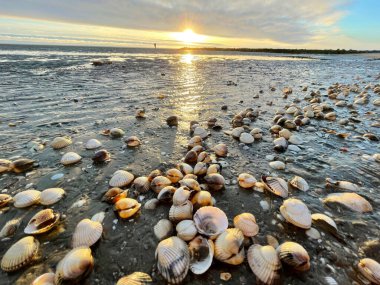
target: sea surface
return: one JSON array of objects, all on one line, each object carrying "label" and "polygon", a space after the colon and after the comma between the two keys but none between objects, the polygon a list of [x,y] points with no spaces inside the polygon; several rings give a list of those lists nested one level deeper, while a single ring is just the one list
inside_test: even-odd
[{"label": "sea surface", "polygon": [[[72,234],[78,222],[100,211],[106,211],[102,239],[91,248],[95,261],[94,271],[80,284],[115,284],[120,277],[136,271],[146,272],[152,276],[156,284],[166,284],[156,270],[154,253],[158,242],[152,229],[160,219],[167,218],[170,204],[161,204],[154,210],[141,209],[140,213],[128,220],[119,219],[110,205],[101,202],[102,195],[108,188],[109,179],[116,170],[123,168],[137,176],[146,176],[154,169],[166,170],[175,166],[186,155],[190,122],[196,120],[206,129],[208,119],[215,116],[222,127],[222,131],[208,130],[211,134],[205,141],[205,149],[211,153],[211,147],[220,142],[227,143],[230,153],[224,160],[222,173],[226,180],[226,188],[213,194],[217,206],[227,214],[231,228],[233,218],[240,213],[249,212],[255,215],[261,232],[250,242],[266,245],[266,235],[275,236],[279,242],[294,241],[304,246],[311,258],[311,270],[301,274],[286,270],[281,271],[283,284],[327,284],[325,277],[332,277],[340,284],[364,284],[356,269],[359,258],[371,257],[380,262],[380,163],[368,157],[380,152],[379,141],[355,138],[367,133],[380,137],[380,111],[372,102],[380,96],[373,92],[373,87],[380,84],[380,54],[291,56],[283,54],[216,52],[189,53],[176,50],[117,48],[0,45],[0,158],[13,160],[22,157],[34,158],[39,164],[34,170],[25,174],[0,174],[0,191],[13,195],[26,189],[42,190],[52,187],[62,187],[66,192],[65,198],[51,207],[62,215],[61,222],[55,230],[37,237],[41,244],[40,258],[17,272],[8,274],[0,270],[0,284],[29,284],[40,274],[51,271],[70,249]],[[259,181],[261,174],[278,176],[288,180],[297,175],[303,177],[311,186],[307,193],[292,189],[289,196],[303,200],[312,213],[326,213],[334,219],[343,240],[315,226],[321,236],[316,239],[309,238],[304,231],[282,220],[279,209],[284,199],[268,194],[240,188],[237,183],[237,176],[244,172],[252,173]],[[276,153],[273,149],[272,136],[269,130],[276,112],[283,111],[294,102],[301,108],[309,104],[304,98],[313,91],[322,93],[321,99],[333,106],[337,115],[337,121],[311,120],[312,129],[303,126],[296,132],[304,141],[299,152]],[[234,266],[214,260],[212,267],[200,277],[189,273],[183,284],[258,284],[247,262]],[[328,194],[343,191],[324,187],[326,177],[350,181],[360,186],[358,193],[372,204],[373,212],[360,214],[344,208],[327,206],[321,202]],[[237,113],[251,107],[259,112],[259,117],[248,126],[263,129],[263,139],[245,147],[224,132],[232,129],[231,120]],[[31,217],[44,207],[36,205],[25,209],[17,209],[11,206],[0,211],[0,230],[9,219],[23,216],[22,223],[13,237],[0,241],[0,258],[14,242],[25,236],[23,230]],[[363,105],[352,105],[357,93],[351,92],[345,99],[349,107],[335,107],[335,102],[327,97],[328,87],[335,83],[358,86],[361,92],[368,85],[369,102]],[[97,138],[111,154],[111,162],[94,166],[91,159],[95,151],[85,149],[84,145],[89,138]],[[114,139],[101,135],[100,131],[115,127],[123,129],[126,136],[137,135],[143,143],[138,149],[127,149],[122,139]],[[60,165],[60,157],[67,151],[75,151],[83,157],[81,163],[68,167]],[[48,143],[58,136],[71,136],[73,144],[63,150],[53,150]],[[286,170],[274,170],[269,167],[268,154],[286,163]],[[130,195],[143,203],[157,195],[152,191],[136,196],[131,189]],[[169,128],[164,120],[171,115],[179,116],[178,128]],[[145,108],[146,119],[135,119],[136,110]],[[219,278],[221,272],[230,272],[233,278],[226,282]],[[291,87],[294,92],[284,99],[282,91],[283,87]],[[340,138],[332,133],[351,133],[347,139]],[[112,62],[99,66],[92,65],[93,61]],[[337,122],[345,117],[350,122],[344,126]],[[61,179],[51,180],[55,174],[64,174]],[[263,200],[269,205],[269,209],[262,209]],[[223,105],[228,107],[227,111],[220,110]]]}]

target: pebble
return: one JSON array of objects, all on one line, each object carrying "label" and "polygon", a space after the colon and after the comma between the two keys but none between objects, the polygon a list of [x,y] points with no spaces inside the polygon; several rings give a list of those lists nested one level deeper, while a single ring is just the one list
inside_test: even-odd
[{"label": "pebble", "polygon": [[261,202],[260,200],[260,205],[264,211],[268,211],[270,208],[269,203],[267,201],[263,200]]},{"label": "pebble", "polygon": [[298,152],[302,150],[297,146],[295,145],[289,145],[288,148],[289,151]]},{"label": "pebble", "polygon": [[319,231],[314,228],[311,228],[305,232],[307,236],[311,238],[312,239],[313,239],[317,240],[321,238],[321,236],[319,232]]},{"label": "pebble", "polygon": [[56,180],[60,179],[65,175],[62,173],[56,173],[58,174],[54,174],[50,179],[52,180]]},{"label": "pebble", "polygon": [[243,132],[244,133],[241,133],[239,140],[240,138],[240,142],[247,144],[250,144],[254,142],[254,138],[251,134]]},{"label": "pebble", "polygon": [[285,169],[285,164],[283,162],[279,161],[271,161],[273,162],[269,162],[270,167],[272,167],[274,169],[281,170]]},{"label": "pebble", "polygon": [[309,132],[315,132],[316,130],[316,128],[312,126],[310,126],[305,129],[305,130]]},{"label": "pebble", "polygon": [[298,145],[303,144],[303,140],[300,136],[296,135],[292,135],[292,137],[291,135],[288,141],[289,143]]},{"label": "pebble", "polygon": [[271,161],[272,161],[276,158],[275,157],[274,155],[266,155],[265,159],[266,157],[266,160]]}]

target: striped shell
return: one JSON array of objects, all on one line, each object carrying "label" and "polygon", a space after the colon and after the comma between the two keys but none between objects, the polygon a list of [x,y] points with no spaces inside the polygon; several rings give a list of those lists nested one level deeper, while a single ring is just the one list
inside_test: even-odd
[{"label": "striped shell", "polygon": [[121,199],[115,203],[115,210],[118,211],[119,216],[122,218],[126,219],[131,217],[137,213],[141,207],[141,205],[137,200],[129,198],[123,198]]},{"label": "striped shell", "polygon": [[375,284],[380,284],[380,264],[376,261],[372,259],[368,258],[364,258],[359,261],[358,265],[358,269],[363,276],[367,279]]},{"label": "striped shell", "polygon": [[157,266],[158,270],[167,282],[171,284],[178,284],[182,282],[185,278],[188,272],[190,263],[190,259],[189,250],[187,244],[178,237],[171,237],[160,242],[157,247],[155,252],[155,256],[157,261]]},{"label": "striped shell", "polygon": [[0,238],[9,237],[9,236],[13,236],[17,230],[22,220],[22,217],[20,217],[7,221],[7,222],[3,227],[0,232]]},{"label": "striped shell", "polygon": [[135,272],[131,274],[130,274],[119,279],[116,285],[148,285],[153,283],[152,279],[148,274],[141,272]]},{"label": "striped shell", "polygon": [[286,242],[282,244],[277,248],[277,252],[279,257],[282,262],[292,267],[296,270],[301,271],[306,271],[310,269],[310,258],[307,252],[300,244],[293,242]]},{"label": "striped shell", "polygon": [[215,153],[217,156],[223,157],[227,156],[228,150],[227,146],[224,144],[219,144],[215,146],[214,147],[213,149]]},{"label": "striped shell", "polygon": [[134,189],[140,193],[145,193],[149,191],[150,187],[150,182],[148,177],[140,176],[142,177],[138,177],[133,181],[133,185]]},{"label": "striped shell", "polygon": [[54,138],[50,145],[54,149],[61,149],[72,144],[72,141],[70,137],[64,136],[66,137],[58,137]]},{"label": "striped shell", "polygon": [[95,139],[91,139],[86,142],[85,147],[86,149],[90,150],[98,148],[102,146],[102,144],[99,140]]},{"label": "striped shell", "polygon": [[213,173],[208,175],[204,177],[204,179],[208,187],[208,189],[216,191],[220,190],[224,187],[225,183],[225,179],[224,178],[221,174],[217,173]]},{"label": "striped shell", "polygon": [[109,185],[112,187],[122,187],[127,186],[133,181],[134,177],[134,175],[127,171],[121,170],[117,170],[113,175],[109,182]]},{"label": "striped shell", "polygon": [[72,240],[72,246],[73,248],[82,247],[90,247],[94,244],[99,240],[101,236],[103,231],[103,227],[101,223],[96,221],[93,221],[89,219],[82,219],[77,225],[74,232]]},{"label": "striped shell", "polygon": [[274,194],[283,198],[286,198],[288,195],[288,187],[286,182],[284,179],[276,177],[262,176],[262,181],[264,184],[266,189]]},{"label": "striped shell", "polygon": [[1,261],[1,266],[2,270],[9,272],[18,270],[26,265],[32,261],[37,254],[39,247],[39,241],[32,236],[28,236],[21,239],[11,246],[6,252],[3,257]]},{"label": "striped shell", "polygon": [[256,183],[257,181],[254,176],[250,175],[252,174],[245,173],[241,173],[238,177],[238,182],[240,187],[245,188],[249,188],[253,187]]},{"label": "striped shell", "polygon": [[186,201],[184,204],[176,206],[177,205],[172,205],[169,211],[169,219],[174,222],[177,222],[188,219],[192,219],[193,213],[193,206],[191,202],[190,201]]},{"label": "striped shell", "polygon": [[158,193],[157,198],[159,201],[164,202],[172,202],[173,196],[177,189],[175,187],[171,186],[166,186]]},{"label": "striped shell", "polygon": [[215,242],[215,258],[220,261],[224,262],[228,264],[235,265],[241,264],[244,260],[245,256],[244,245],[244,236],[240,229],[235,228],[231,228],[226,230],[218,236]]},{"label": "striped shell", "polygon": [[171,181],[167,178],[163,176],[157,176],[152,180],[151,185],[152,190],[158,193],[165,187],[171,185]]},{"label": "striped shell", "polygon": [[0,194],[0,208],[5,206],[10,202],[12,201],[12,197],[10,195],[6,194]]},{"label": "striped shell", "polygon": [[172,183],[176,183],[183,178],[183,175],[181,171],[177,169],[173,168],[174,169],[168,169],[170,170],[166,171],[166,176]]},{"label": "striped shell", "polygon": [[247,255],[248,262],[251,269],[256,276],[262,283],[270,285],[274,284],[278,281],[280,277],[278,272],[281,267],[281,264],[275,249],[271,245],[263,246],[257,244],[253,244],[248,250]]},{"label": "striped shell", "polygon": [[56,203],[57,202],[64,196],[65,192],[62,188],[50,188],[41,192],[40,199],[40,203],[43,205],[51,205]]},{"label": "striped shell", "polygon": [[61,163],[64,165],[69,165],[74,164],[80,161],[83,158],[80,155],[74,152],[68,152],[63,155],[61,159]]},{"label": "striped shell", "polygon": [[309,186],[307,182],[301,177],[299,176],[295,176],[289,183],[295,188],[302,191],[307,191],[309,190]]},{"label": "striped shell", "polygon": [[31,219],[23,231],[27,234],[41,234],[46,232],[50,230],[59,222],[60,214],[55,212],[51,209],[44,209],[35,214]]},{"label": "striped shell", "polygon": [[193,239],[197,234],[198,233],[194,223],[192,220],[184,220],[180,222],[179,222],[176,227],[177,235],[180,238],[185,241],[189,241]]},{"label": "striped shell", "polygon": [[193,172],[193,167],[186,163],[181,163],[177,165],[177,168],[185,175],[194,173]]},{"label": "striped shell", "polygon": [[173,231],[173,226],[171,222],[169,220],[165,219],[160,219],[154,227],[154,233],[156,237],[158,240],[162,240],[171,236]]},{"label": "striped shell", "polygon": [[371,205],[366,199],[359,195],[355,193],[333,193],[326,196],[328,197],[323,200],[324,203],[338,203],[352,210],[360,213],[369,212],[373,210],[372,206]]},{"label": "striped shell", "polygon": [[55,274],[51,272],[50,273],[46,273],[41,275],[35,279],[31,285],[56,285],[54,284]]},{"label": "striped shell", "polygon": [[201,189],[201,188],[197,180],[193,179],[183,179],[180,181],[179,182],[182,187],[185,186],[191,190],[200,191]]},{"label": "striped shell", "polygon": [[190,195],[190,189],[186,187],[180,187],[174,192],[173,199],[173,205],[178,206],[183,204],[189,199]]},{"label": "striped shell", "polygon": [[28,190],[18,193],[13,197],[14,203],[13,205],[17,208],[23,208],[28,207],[35,204],[39,203],[40,199],[41,192],[37,190]]},{"label": "striped shell", "polygon": [[249,213],[243,213],[241,214],[236,216],[233,221],[234,223],[235,228],[237,228],[241,230],[244,235],[248,237],[252,237],[257,235],[259,231],[259,227],[256,222],[255,216],[253,214]]},{"label": "striped shell", "polygon": [[312,217],[311,219],[311,214],[307,206],[300,200],[294,198],[290,198],[286,200],[285,200],[280,208],[280,211],[282,215],[286,220],[288,222],[298,227],[305,229],[309,229],[311,227]]},{"label": "striped shell", "polygon": [[214,239],[218,235],[225,231],[228,227],[228,220],[226,215],[220,208],[210,206],[206,206],[199,209],[194,215],[193,219],[198,230],[199,234],[205,235]]},{"label": "striped shell", "polygon": [[192,240],[189,244],[190,262],[190,270],[195,274],[199,275],[205,273],[211,266],[213,260],[214,250],[214,245],[212,241],[205,238],[199,235]]}]

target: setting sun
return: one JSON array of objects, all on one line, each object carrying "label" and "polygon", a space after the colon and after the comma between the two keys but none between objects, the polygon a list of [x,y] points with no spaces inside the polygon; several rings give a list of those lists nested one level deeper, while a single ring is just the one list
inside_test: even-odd
[{"label": "setting sun", "polygon": [[189,29],[187,29],[182,32],[174,33],[173,32],[173,37],[177,40],[179,41],[188,44],[205,42],[204,41],[206,37],[207,36],[196,34],[198,33],[193,32],[193,30]]}]

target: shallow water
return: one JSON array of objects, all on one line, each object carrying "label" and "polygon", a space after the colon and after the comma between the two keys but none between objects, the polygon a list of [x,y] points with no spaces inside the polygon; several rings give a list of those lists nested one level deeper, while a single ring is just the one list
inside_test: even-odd
[{"label": "shallow water", "polygon": [[[369,132],[379,136],[379,128],[371,127],[372,123],[380,120],[379,111],[371,102],[380,96],[370,91],[370,103],[354,107],[362,121],[344,127],[335,122],[311,120],[316,131],[308,132],[304,126],[298,133],[306,140],[300,153],[274,153],[269,129],[276,111],[311,92],[319,90],[324,96],[332,83],[357,84],[363,89],[368,83],[379,84],[380,61],[364,55],[336,56],[314,56],[310,59],[287,57],[283,55],[203,53],[198,55],[180,54],[167,50],[111,49],[102,48],[36,47],[0,46],[0,132],[1,158],[14,159],[19,156],[36,159],[40,166],[26,175],[4,174],[0,176],[0,190],[14,194],[28,187],[41,190],[54,186],[63,187],[68,195],[52,207],[65,216],[58,229],[38,237],[41,243],[41,258],[32,265],[11,274],[0,272],[0,284],[30,284],[35,277],[54,268],[59,260],[68,252],[74,228],[79,221],[101,211],[107,211],[103,237],[93,248],[96,268],[82,284],[115,284],[119,277],[137,271],[149,273],[158,284],[165,284],[155,269],[154,252],[158,242],[153,234],[153,227],[160,219],[168,217],[169,205],[161,205],[154,211],[142,209],[140,214],[129,220],[117,219],[110,205],[100,202],[102,194],[108,189],[108,182],[113,172],[124,167],[137,176],[145,176],[158,167],[165,170],[178,163],[187,151],[190,121],[197,120],[205,126],[208,118],[216,117],[225,130],[231,129],[230,121],[235,114],[249,107],[260,110],[260,115],[250,126],[264,129],[264,139],[246,148],[224,133],[210,130],[211,136],[204,142],[208,149],[220,141],[229,145],[228,165],[222,172],[229,183],[224,190],[213,194],[219,207],[227,214],[231,226],[234,216],[243,212],[254,213],[261,230],[254,240],[265,245],[268,233],[281,241],[292,240],[304,245],[312,260],[311,270],[305,274],[282,273],[284,284],[325,284],[324,277],[331,276],[341,284],[350,284],[354,280],[360,283],[355,268],[360,257],[359,248],[366,241],[379,239],[380,229],[379,163],[363,160],[362,155],[380,153],[379,143],[375,141],[341,139],[322,130],[329,129],[359,135]],[[312,212],[331,213],[343,236],[345,244],[319,229],[323,237],[319,240],[311,240],[300,230],[281,220],[279,210],[282,200],[267,194],[241,189],[236,183],[237,175],[243,172],[252,173],[257,179],[263,174],[273,174],[289,179],[296,174],[306,179],[311,187],[309,192],[291,191],[289,196],[301,198]],[[359,193],[370,201],[374,209],[371,213],[357,214],[345,209],[330,208],[321,202],[321,198],[337,190],[325,188],[325,177],[355,182],[362,187]],[[214,260],[212,268],[200,277],[189,273],[184,284],[224,284],[219,278],[221,271],[233,274],[229,284],[254,284],[255,277],[246,262],[238,266],[230,266]],[[24,236],[23,230],[29,219],[43,206],[35,206],[25,209],[11,208],[0,213],[0,228],[11,218],[25,215],[16,235],[0,244],[0,257],[16,241]],[[121,139],[111,139],[99,134],[100,130],[119,126],[126,131],[126,136],[137,135],[144,143],[137,149],[124,149]],[[111,152],[112,159],[107,165],[93,166],[91,159],[94,151],[85,150],[83,144],[90,138],[96,138],[102,141],[104,148]],[[39,152],[31,151],[28,143],[34,140],[49,141],[59,135],[70,135],[75,143],[65,149],[56,151],[47,146]],[[83,157],[82,163],[64,168],[59,162],[63,152],[76,151]],[[269,153],[288,163],[284,171],[272,171],[266,159]],[[168,128],[164,120],[171,115],[178,115],[180,119],[179,128]],[[351,117],[351,109],[335,107],[339,119]],[[146,119],[135,119],[135,111],[139,108],[146,108]],[[281,90],[286,86],[293,87],[293,94],[284,100]],[[112,64],[95,67],[90,64],[95,60],[112,60]],[[263,211],[260,205],[262,199],[270,203],[270,211]],[[81,208],[71,208],[80,198],[87,201]],[[49,179],[56,173],[64,173],[64,178],[54,181]],[[155,196],[152,191],[144,195],[142,203]],[[380,262],[380,254],[375,252],[373,258]],[[228,86],[227,81],[234,81],[238,86]],[[221,111],[221,105],[228,105],[228,111]],[[356,93],[348,96],[351,104]],[[308,91],[302,92],[302,86],[309,86]],[[275,86],[277,91],[270,91],[270,86]],[[328,102],[335,104],[326,97],[321,97]],[[339,151],[345,146],[349,152]],[[302,100],[300,105],[305,106],[307,102]]]}]

